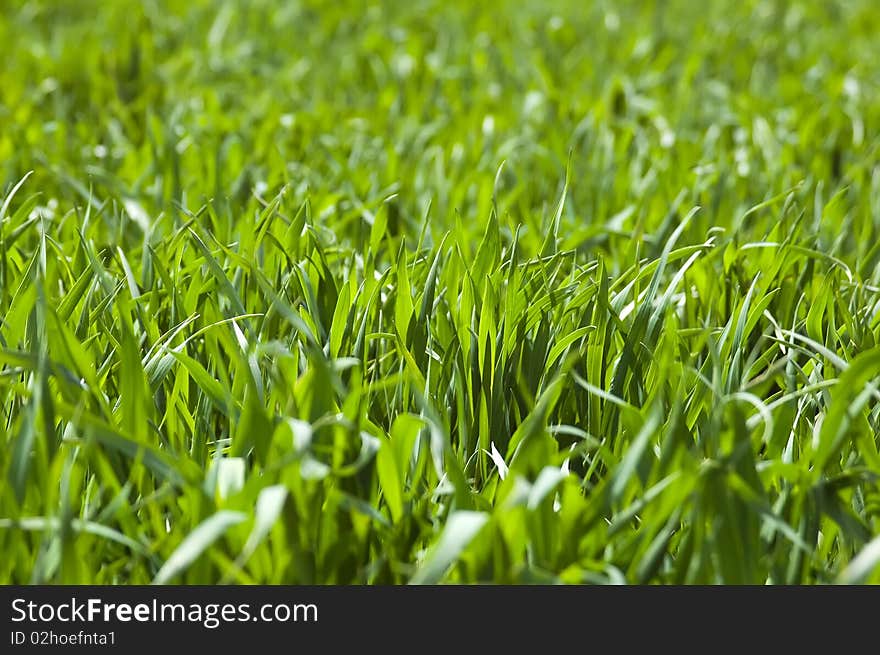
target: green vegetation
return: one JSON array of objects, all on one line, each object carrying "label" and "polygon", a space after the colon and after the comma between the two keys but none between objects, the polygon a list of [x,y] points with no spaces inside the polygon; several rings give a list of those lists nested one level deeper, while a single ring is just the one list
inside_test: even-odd
[{"label": "green vegetation", "polygon": [[880,73],[880,10],[874,0],[650,2],[285,2],[280,1],[4,2],[0,75],[0,583],[368,583],[451,582],[810,583],[880,581]]}]

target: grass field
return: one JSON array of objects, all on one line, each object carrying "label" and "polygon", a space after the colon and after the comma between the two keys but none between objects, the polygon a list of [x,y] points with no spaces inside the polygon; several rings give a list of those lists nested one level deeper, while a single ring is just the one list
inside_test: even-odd
[{"label": "grass field", "polygon": [[880,582],[880,39],[880,9],[874,0],[751,0],[442,2],[429,0],[372,2],[5,0],[0,16],[0,583],[787,583]]}]

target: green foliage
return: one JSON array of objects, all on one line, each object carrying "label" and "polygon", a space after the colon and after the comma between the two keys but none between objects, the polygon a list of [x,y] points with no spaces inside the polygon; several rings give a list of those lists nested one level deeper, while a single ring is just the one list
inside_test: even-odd
[{"label": "green foliage", "polygon": [[51,2],[7,2],[0,21],[0,383],[0,583],[785,583],[880,582],[880,132],[880,10],[872,0],[786,2],[709,0],[695,12],[691,2],[310,2],[177,0]]}]

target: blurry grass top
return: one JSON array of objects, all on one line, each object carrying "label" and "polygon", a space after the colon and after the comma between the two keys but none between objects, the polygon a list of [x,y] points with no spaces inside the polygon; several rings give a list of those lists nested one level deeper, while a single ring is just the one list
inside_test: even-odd
[{"label": "blurry grass top", "polygon": [[7,0],[0,22],[0,583],[791,583],[880,582],[880,68],[880,7],[872,0],[663,2],[444,2],[429,0],[370,2]]}]

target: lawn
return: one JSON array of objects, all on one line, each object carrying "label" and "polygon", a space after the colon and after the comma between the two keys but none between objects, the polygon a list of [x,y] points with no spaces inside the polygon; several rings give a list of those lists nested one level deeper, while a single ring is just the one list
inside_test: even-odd
[{"label": "lawn", "polygon": [[0,583],[193,584],[617,583],[807,584],[880,582],[880,59],[880,9],[874,0],[537,1],[435,1],[5,0],[0,26]]}]

